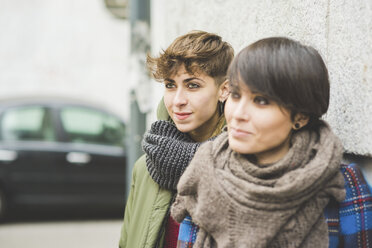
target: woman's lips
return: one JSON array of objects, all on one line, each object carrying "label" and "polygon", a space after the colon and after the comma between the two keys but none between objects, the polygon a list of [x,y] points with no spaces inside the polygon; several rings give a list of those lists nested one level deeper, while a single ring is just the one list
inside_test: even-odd
[{"label": "woman's lips", "polygon": [[242,138],[252,135],[252,133],[241,129],[231,127],[229,131],[233,137],[238,138]]},{"label": "woman's lips", "polygon": [[192,113],[180,112],[175,112],[174,114],[177,119],[180,120],[184,120],[188,118],[191,114]]}]

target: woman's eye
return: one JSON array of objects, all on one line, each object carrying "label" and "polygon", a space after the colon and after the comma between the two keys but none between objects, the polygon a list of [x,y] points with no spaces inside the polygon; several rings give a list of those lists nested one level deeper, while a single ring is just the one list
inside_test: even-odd
[{"label": "woman's eye", "polygon": [[239,99],[240,98],[240,94],[237,92],[232,91],[231,93],[230,91],[230,96],[234,99]]},{"label": "woman's eye", "polygon": [[175,88],[175,84],[173,83],[165,83],[165,88],[169,89],[174,88]]},{"label": "woman's eye", "polygon": [[269,100],[266,98],[262,96],[257,96],[254,98],[254,102],[260,105],[267,105],[269,104]]},{"label": "woman's eye", "polygon": [[190,83],[187,84],[187,86],[189,89],[193,89],[201,87],[198,85],[200,84],[190,82]]}]

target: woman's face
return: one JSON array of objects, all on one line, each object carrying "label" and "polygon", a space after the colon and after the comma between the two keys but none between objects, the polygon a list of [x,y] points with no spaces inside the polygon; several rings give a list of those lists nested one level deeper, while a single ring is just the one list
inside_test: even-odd
[{"label": "woman's face", "polygon": [[256,157],[258,164],[268,164],[273,163],[279,160],[288,152],[290,144],[290,136],[293,125],[290,116],[290,112],[264,96],[260,94],[251,91],[242,81],[237,88],[231,89],[230,95],[225,106],[225,112],[228,128],[228,138],[230,147],[235,151],[244,154],[250,154]]},{"label": "woman's face", "polygon": [[164,98],[164,102],[168,112],[175,124],[178,130],[185,133],[189,133],[192,138],[196,141],[202,141],[208,139],[213,132],[219,118],[217,106],[219,99],[228,93],[227,84],[222,84],[221,86],[217,86],[213,78],[203,73],[199,73],[192,75],[188,74],[183,65],[182,65],[173,76],[164,80],[165,87]]}]

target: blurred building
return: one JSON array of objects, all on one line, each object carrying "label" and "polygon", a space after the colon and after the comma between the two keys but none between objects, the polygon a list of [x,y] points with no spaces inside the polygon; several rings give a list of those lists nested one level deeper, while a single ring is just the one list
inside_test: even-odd
[{"label": "blurred building", "polygon": [[67,96],[69,97],[88,100],[107,107],[128,120],[129,110],[128,102],[129,94],[129,78],[128,73],[130,36],[129,29],[129,21],[118,18],[107,9],[114,11],[118,10],[110,2],[99,0],[92,1],[88,0],[43,0],[31,1],[21,0],[19,1],[0,1],[0,98],[4,98],[16,96],[37,95]]}]

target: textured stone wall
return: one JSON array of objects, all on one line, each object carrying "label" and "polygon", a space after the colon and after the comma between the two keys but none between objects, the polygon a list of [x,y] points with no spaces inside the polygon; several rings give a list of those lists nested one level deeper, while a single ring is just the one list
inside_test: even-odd
[{"label": "textured stone wall", "polygon": [[[174,38],[191,30],[199,29],[217,33],[232,44],[237,54],[245,46],[259,39],[270,36],[287,36],[313,46],[320,51],[329,69],[331,85],[331,95],[330,108],[325,118],[342,140],[347,152],[361,155],[372,156],[372,35],[372,2],[359,0],[342,1],[336,0],[313,1],[233,0],[226,1],[220,0],[152,0],[153,9],[152,16],[153,21],[152,30],[153,50],[156,54],[160,48],[166,48]],[[157,91],[159,99],[162,91]]]}]

